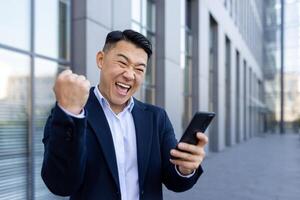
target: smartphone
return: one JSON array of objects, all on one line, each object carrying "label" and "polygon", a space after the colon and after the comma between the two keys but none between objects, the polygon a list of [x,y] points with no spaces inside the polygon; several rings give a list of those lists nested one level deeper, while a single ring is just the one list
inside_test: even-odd
[{"label": "smartphone", "polygon": [[204,133],[215,116],[215,113],[211,112],[196,112],[191,121],[186,129],[179,142],[183,142],[196,145],[198,140],[195,133],[200,132]]}]

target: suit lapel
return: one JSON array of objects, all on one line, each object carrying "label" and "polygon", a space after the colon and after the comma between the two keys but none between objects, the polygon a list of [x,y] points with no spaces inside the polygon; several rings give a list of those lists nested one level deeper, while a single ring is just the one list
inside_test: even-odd
[{"label": "suit lapel", "polygon": [[106,118],[103,110],[99,102],[94,93],[94,86],[90,91],[89,99],[87,104],[86,107],[88,114],[87,119],[89,123],[93,129],[100,144],[112,175],[114,180],[115,181],[117,186],[120,188],[118,176],[116,157],[113,141],[112,136],[107,119]]},{"label": "suit lapel", "polygon": [[147,169],[150,155],[152,140],[153,128],[152,123],[153,125],[153,117],[152,113],[145,109],[144,105],[138,101],[136,100],[135,99],[135,104],[132,113],[134,121],[136,133],[137,143],[137,154],[138,168],[139,182],[140,188],[143,188],[143,186]]}]

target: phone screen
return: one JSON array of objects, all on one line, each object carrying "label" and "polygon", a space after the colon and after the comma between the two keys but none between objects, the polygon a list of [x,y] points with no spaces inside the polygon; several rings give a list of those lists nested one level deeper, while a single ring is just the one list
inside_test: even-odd
[{"label": "phone screen", "polygon": [[191,144],[197,144],[197,140],[196,135],[197,132],[201,132],[204,133],[215,116],[215,113],[211,112],[197,112],[194,116],[191,121],[180,140],[180,142],[185,142]]}]

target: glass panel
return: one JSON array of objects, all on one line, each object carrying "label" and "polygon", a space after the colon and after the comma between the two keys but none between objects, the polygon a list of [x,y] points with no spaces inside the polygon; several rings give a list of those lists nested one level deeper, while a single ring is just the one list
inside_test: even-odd
[{"label": "glass panel", "polygon": [[147,65],[147,70],[145,76],[145,80],[141,88],[141,100],[154,104],[155,102],[155,59],[156,61],[155,49],[155,5],[154,1],[146,0],[132,0],[132,29],[144,35],[151,41],[153,54]]},{"label": "glass panel", "polygon": [[26,50],[30,50],[30,0],[21,0],[23,1],[16,0],[12,0],[6,1],[2,0],[0,3],[0,43],[18,48]]},{"label": "glass panel", "polygon": [[66,199],[64,198],[55,196],[48,190],[42,180],[40,175],[43,157],[44,150],[42,141],[43,135],[43,129],[47,118],[50,112],[50,110],[54,105],[55,101],[55,97],[52,89],[54,84],[55,79],[59,65],[56,63],[51,61],[40,59],[35,59],[35,83],[34,87],[35,93],[35,108],[34,113],[35,117],[34,126],[34,151],[35,149],[34,156],[35,156],[34,161],[35,161],[34,165],[35,181],[34,179],[35,189],[35,200],[41,200]]},{"label": "glass panel", "polygon": [[151,1],[148,0],[147,3],[147,29],[151,31],[155,32],[155,4]]},{"label": "glass panel", "polygon": [[28,105],[29,99],[30,79],[29,75],[30,69],[30,61],[29,57],[9,51],[0,49],[0,67],[1,71],[0,76],[0,150],[0,199],[3,200],[26,199],[27,179],[27,149],[28,127]]},{"label": "glass panel", "polygon": [[141,26],[143,27],[147,27],[147,16],[148,18],[147,9],[147,1],[149,0],[141,0],[141,19],[142,17],[141,22]]},{"label": "glass panel", "polygon": [[137,22],[140,23],[141,23],[141,0],[132,0],[131,4],[132,12],[132,19]]},{"label": "glass panel", "polygon": [[147,37],[150,41],[152,43],[152,47],[153,53],[147,65],[147,68],[145,78],[145,84],[148,85],[154,85],[155,83],[155,37],[151,35],[148,35]]},{"label": "glass panel", "polygon": [[131,26],[132,30],[139,32],[141,32],[141,27],[139,26],[140,25],[134,22],[132,22],[132,28]]},{"label": "glass panel", "polygon": [[69,1],[65,0],[56,1],[50,0],[36,0],[35,3],[35,49],[37,53],[54,58],[60,58],[69,60],[70,56],[70,5]]},{"label": "glass panel", "polygon": [[182,128],[185,129],[189,121],[191,120],[192,116],[192,49],[192,38],[193,40],[191,33],[191,14],[192,16],[191,9],[191,2],[187,0],[181,0],[181,6],[182,4],[181,11],[181,35],[180,33],[181,39],[181,43],[180,41],[181,47],[180,46],[181,52],[181,63],[183,71],[183,100],[184,104],[183,106],[184,108],[182,118]]}]

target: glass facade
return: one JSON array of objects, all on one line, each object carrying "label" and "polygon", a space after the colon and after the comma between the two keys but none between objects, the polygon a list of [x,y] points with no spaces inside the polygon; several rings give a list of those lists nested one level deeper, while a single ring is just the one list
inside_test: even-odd
[{"label": "glass facade", "polygon": [[[265,4],[265,1],[257,0],[223,0],[223,4],[227,11],[230,16],[236,24],[242,36],[250,50],[254,56],[259,65],[262,66],[263,60],[263,29],[264,31],[263,25],[264,17],[263,12]],[[268,1],[270,0],[265,0]]]},{"label": "glass facade", "polygon": [[21,54],[4,49],[0,49],[0,58],[1,56],[0,67],[1,71],[0,78],[0,92],[0,142],[0,199],[6,200],[15,199],[26,199],[27,192],[28,146],[28,138],[30,115],[29,117],[30,85],[30,56]]},{"label": "glass facade", "polygon": [[155,23],[156,17],[156,5],[155,0],[132,0],[131,4],[132,6],[132,29],[141,33],[147,37],[151,41],[152,45],[152,49],[153,53],[151,58],[148,63],[146,73],[145,79],[141,88],[141,100],[150,103],[155,104],[155,98],[156,76],[155,78],[156,70],[156,41],[155,37],[156,21]]},{"label": "glass facade", "polygon": [[193,81],[192,72],[193,65],[192,61],[193,51],[192,43],[193,45],[192,28],[191,17],[192,13],[191,2],[190,0],[181,0],[181,41],[180,45],[181,49],[180,54],[181,57],[180,62],[181,67],[183,71],[183,90],[184,106],[182,120],[182,125],[183,129],[185,129],[190,121],[192,117],[193,112],[192,109],[193,98],[192,91],[192,79]]},{"label": "glass facade", "polygon": [[[284,0],[284,38],[284,110],[285,132],[291,132],[296,133],[300,132],[300,112],[298,108],[300,100],[300,49],[300,0]],[[277,112],[277,119],[279,119],[279,112]],[[279,104],[279,97],[276,103]]]},{"label": "glass facade", "polygon": [[[30,16],[31,11],[30,0],[25,0],[21,1],[15,0],[9,1],[0,1],[0,11],[1,15],[0,20],[0,44],[5,45],[24,50],[29,51],[30,49],[30,25],[31,21]],[[9,18],[9,23],[6,22]]]},{"label": "glass facade", "polygon": [[[57,72],[58,66],[70,66],[70,12],[71,6],[69,0],[31,0],[17,1],[0,1],[0,55],[1,59],[0,64],[1,73],[0,78],[0,99],[1,103],[0,128],[0,200],[34,199],[64,199],[51,194],[44,184],[41,178],[41,167],[43,155],[43,146],[42,141],[44,124],[52,106],[55,101],[52,89]],[[10,22],[7,23],[8,18]]]}]

